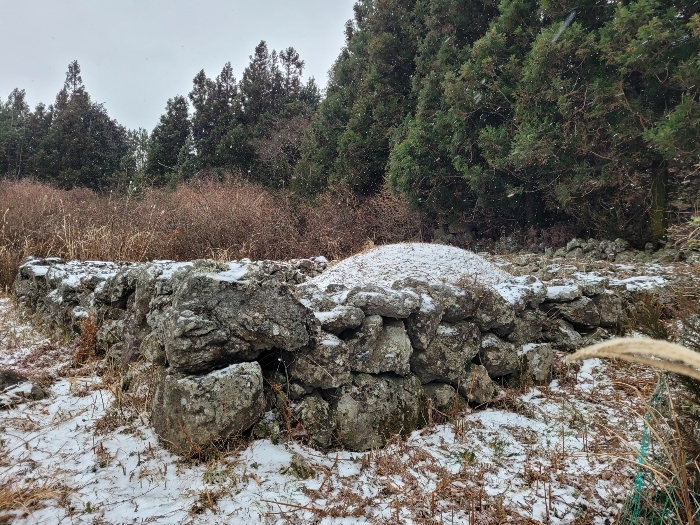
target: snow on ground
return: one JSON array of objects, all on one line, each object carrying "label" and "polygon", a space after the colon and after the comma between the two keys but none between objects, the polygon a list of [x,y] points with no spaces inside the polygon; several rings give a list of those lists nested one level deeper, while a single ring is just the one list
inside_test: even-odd
[{"label": "snow on ground", "polygon": [[472,252],[458,248],[439,244],[404,243],[377,247],[343,260],[310,281],[321,288],[333,284],[341,283],[349,288],[371,284],[390,287],[392,283],[402,279],[412,277],[431,284],[454,284],[463,279],[473,278],[478,284],[493,285],[512,279],[511,275]]},{"label": "snow on ground", "polygon": [[[147,423],[147,414],[132,411],[125,399],[115,402],[113,381],[93,374],[99,367],[73,368],[71,347],[40,335],[7,299],[0,300],[0,334],[7,334],[0,351],[0,368],[9,368],[42,381],[52,381],[50,399],[27,402],[0,413],[0,489],[15,495],[11,511],[0,502],[0,519],[17,524],[125,524],[129,523],[196,524],[317,523],[327,525],[363,523],[541,523],[564,524],[578,522],[601,524],[612,522],[631,485],[632,465],[620,459],[628,453],[627,443],[638,442],[642,422],[633,410],[642,404],[629,387],[621,387],[614,379],[652,388],[654,378],[629,368],[617,369],[596,360],[585,362],[579,370],[567,368],[551,386],[504,393],[500,401],[484,409],[462,408],[451,423],[440,423],[441,415],[434,413],[435,423],[404,440],[396,440],[385,449],[362,454],[344,451],[318,452],[295,440],[275,444],[267,440],[248,441],[204,463],[177,458],[162,448]],[[48,499],[22,508],[32,490],[40,492]],[[312,477],[300,480],[300,474],[310,467]]]}]

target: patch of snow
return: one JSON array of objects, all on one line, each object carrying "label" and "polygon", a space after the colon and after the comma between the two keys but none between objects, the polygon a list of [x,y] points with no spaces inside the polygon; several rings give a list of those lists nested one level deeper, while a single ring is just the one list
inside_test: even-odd
[{"label": "patch of snow", "polygon": [[322,289],[331,284],[343,284],[349,288],[372,284],[389,288],[394,282],[405,278],[412,277],[430,284],[455,284],[464,276],[473,277],[478,284],[493,285],[512,279],[512,276],[474,253],[454,247],[436,244],[416,243],[406,243],[378,247],[343,260],[308,282],[315,284]]}]

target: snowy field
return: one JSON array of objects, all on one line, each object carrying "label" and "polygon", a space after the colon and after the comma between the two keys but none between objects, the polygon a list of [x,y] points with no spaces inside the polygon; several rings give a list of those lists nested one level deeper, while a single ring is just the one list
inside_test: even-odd
[{"label": "snowy field", "polygon": [[641,433],[641,419],[636,412],[642,405],[634,386],[647,393],[654,387],[654,375],[593,360],[584,363],[580,369],[566,367],[558,355],[558,378],[547,388],[503,392],[498,402],[478,409],[464,407],[447,423],[434,413],[435,423],[404,440],[397,439],[383,450],[366,453],[339,451],[321,453],[297,441],[239,440],[226,452],[202,462],[175,457],[162,448],[148,425],[147,414],[138,412],[126,398],[115,399],[117,382],[96,363],[73,368],[73,346],[41,335],[7,297],[0,299],[0,369],[11,369],[51,388],[49,399],[23,402],[0,413],[0,523],[35,524],[219,523],[223,524],[290,523],[344,524],[357,523],[438,523],[491,524],[502,523],[601,524],[612,523],[629,490],[634,472],[633,449]]}]

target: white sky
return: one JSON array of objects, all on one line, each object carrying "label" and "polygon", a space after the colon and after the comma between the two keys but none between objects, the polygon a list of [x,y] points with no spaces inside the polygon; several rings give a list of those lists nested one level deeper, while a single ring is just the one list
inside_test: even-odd
[{"label": "white sky", "polygon": [[193,76],[202,68],[213,79],[229,60],[238,80],[259,40],[265,40],[270,50],[294,47],[306,63],[305,77],[314,76],[321,87],[326,85],[327,73],[344,43],[344,24],[352,15],[353,0],[198,0],[0,0],[0,98],[4,101],[14,87],[25,89],[32,109],[38,102],[52,103],[63,84],[68,63],[75,59],[80,63],[84,83],[93,100],[104,103],[111,117],[128,128],[143,127],[151,131],[164,111],[167,99],[179,94],[186,96],[191,89]]}]

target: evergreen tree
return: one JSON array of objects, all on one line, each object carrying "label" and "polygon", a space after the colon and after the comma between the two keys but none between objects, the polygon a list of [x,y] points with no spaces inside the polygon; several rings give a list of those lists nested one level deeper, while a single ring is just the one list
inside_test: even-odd
[{"label": "evergreen tree", "polygon": [[5,174],[9,177],[19,179],[25,174],[27,158],[30,154],[28,143],[29,132],[28,127],[32,117],[25,99],[25,91],[15,88],[10,94],[5,104],[0,103],[0,173]]},{"label": "evergreen tree", "polygon": [[126,130],[110,118],[103,106],[92,102],[82,83],[79,64],[75,61],[70,64],[63,89],[58,93],[52,113],[50,126],[45,136],[41,139],[36,152],[30,162],[32,170],[41,178],[56,182],[63,187],[69,188],[80,186],[98,189],[104,187],[119,171],[121,162],[128,150],[125,138]]},{"label": "evergreen tree", "polygon": [[162,184],[169,182],[172,176],[177,173],[177,168],[182,149],[186,146],[187,140],[190,135],[190,124],[188,116],[188,104],[186,99],[180,95],[168,100],[166,106],[166,113],[160,117],[160,122],[154,129],[151,135],[148,147],[148,153],[145,168],[145,172],[153,178],[153,183]]}]

